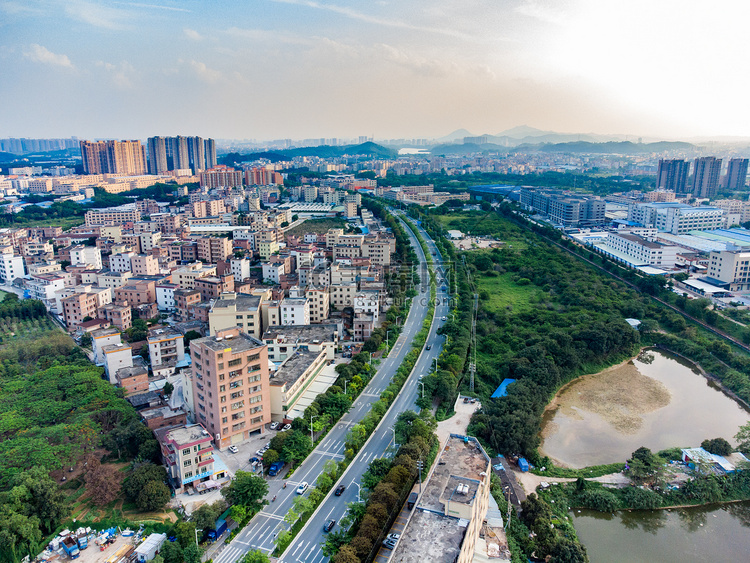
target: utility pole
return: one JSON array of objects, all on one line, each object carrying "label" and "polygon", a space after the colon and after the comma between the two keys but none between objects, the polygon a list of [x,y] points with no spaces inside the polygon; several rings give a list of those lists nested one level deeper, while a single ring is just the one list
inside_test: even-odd
[{"label": "utility pole", "polygon": [[313,419],[319,416],[320,415],[311,415],[310,426],[311,440],[311,444],[314,448],[313,428],[312,422],[313,424]]}]

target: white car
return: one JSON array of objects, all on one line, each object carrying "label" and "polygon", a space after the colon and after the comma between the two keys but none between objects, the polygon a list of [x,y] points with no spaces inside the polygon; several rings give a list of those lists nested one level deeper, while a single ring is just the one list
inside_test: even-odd
[{"label": "white car", "polygon": [[270,425],[270,429],[273,430],[275,430],[279,427],[279,423],[277,422],[272,422]]},{"label": "white car", "polygon": [[286,431],[292,428],[291,424],[285,424],[281,429],[282,431]]},{"label": "white car", "polygon": [[238,453],[239,450],[238,450],[237,446],[233,445],[230,445],[228,449],[230,452],[235,454]]},{"label": "white car", "polygon": [[300,484],[296,490],[296,494],[301,495],[305,493],[308,488],[309,484],[305,482],[300,483]]}]

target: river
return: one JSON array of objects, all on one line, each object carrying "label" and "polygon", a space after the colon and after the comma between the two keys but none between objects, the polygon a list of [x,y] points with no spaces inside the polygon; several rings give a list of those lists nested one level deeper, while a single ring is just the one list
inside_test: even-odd
[{"label": "river", "polygon": [[601,372],[581,377],[566,386],[558,393],[543,416],[541,452],[559,463],[574,467],[579,467],[624,461],[640,446],[646,446],[654,451],[675,447],[697,447],[705,439],[723,437],[731,442],[739,427],[747,422],[750,417],[747,411],[700,374],[694,365],[660,351],[646,350],[638,358]]},{"label": "river", "polygon": [[622,511],[614,515],[585,510],[572,512],[573,522],[580,540],[586,546],[591,563],[630,563],[643,562],[656,563],[717,562],[730,562],[749,561],[750,554],[750,502],[736,503],[695,508],[648,511]]}]

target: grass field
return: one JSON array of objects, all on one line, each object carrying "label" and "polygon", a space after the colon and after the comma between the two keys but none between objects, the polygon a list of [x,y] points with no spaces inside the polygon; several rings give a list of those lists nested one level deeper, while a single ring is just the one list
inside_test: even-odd
[{"label": "grass field", "polygon": [[60,330],[49,317],[26,320],[15,320],[10,318],[0,319],[0,345],[25,338],[37,338],[52,330]]},{"label": "grass field", "polygon": [[511,274],[504,274],[498,277],[477,276],[475,280],[476,281],[479,292],[486,291],[489,295],[489,300],[483,300],[480,306],[489,311],[494,311],[505,308],[509,306],[516,312],[530,306],[543,291],[531,284],[527,285],[520,285],[514,282],[511,278]]},{"label": "grass field", "polygon": [[324,219],[308,219],[301,224],[287,231],[287,234],[291,234],[296,236],[300,236],[306,233],[312,233],[325,234],[329,229],[336,228],[344,228],[346,224],[345,220],[337,218],[326,218]]},{"label": "grass field", "polygon": [[525,232],[506,220],[501,218],[495,212],[458,212],[433,216],[442,225],[445,230],[458,230],[465,234],[470,234],[476,236],[492,236],[506,243],[507,248],[521,251],[527,248],[530,240]]}]

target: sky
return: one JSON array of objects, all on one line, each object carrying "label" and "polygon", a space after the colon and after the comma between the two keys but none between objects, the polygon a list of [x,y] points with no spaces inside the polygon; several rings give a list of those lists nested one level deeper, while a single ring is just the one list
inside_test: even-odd
[{"label": "sky", "polygon": [[440,137],[462,127],[474,134],[495,134],[521,124],[559,132],[618,134],[680,140],[697,136],[750,136],[750,118],[747,31],[750,3],[743,0],[271,0],[147,0],[140,2],[105,0],[0,0],[0,137],[144,138],[155,135],[197,135],[216,138],[260,140],[373,136],[377,139]]}]

